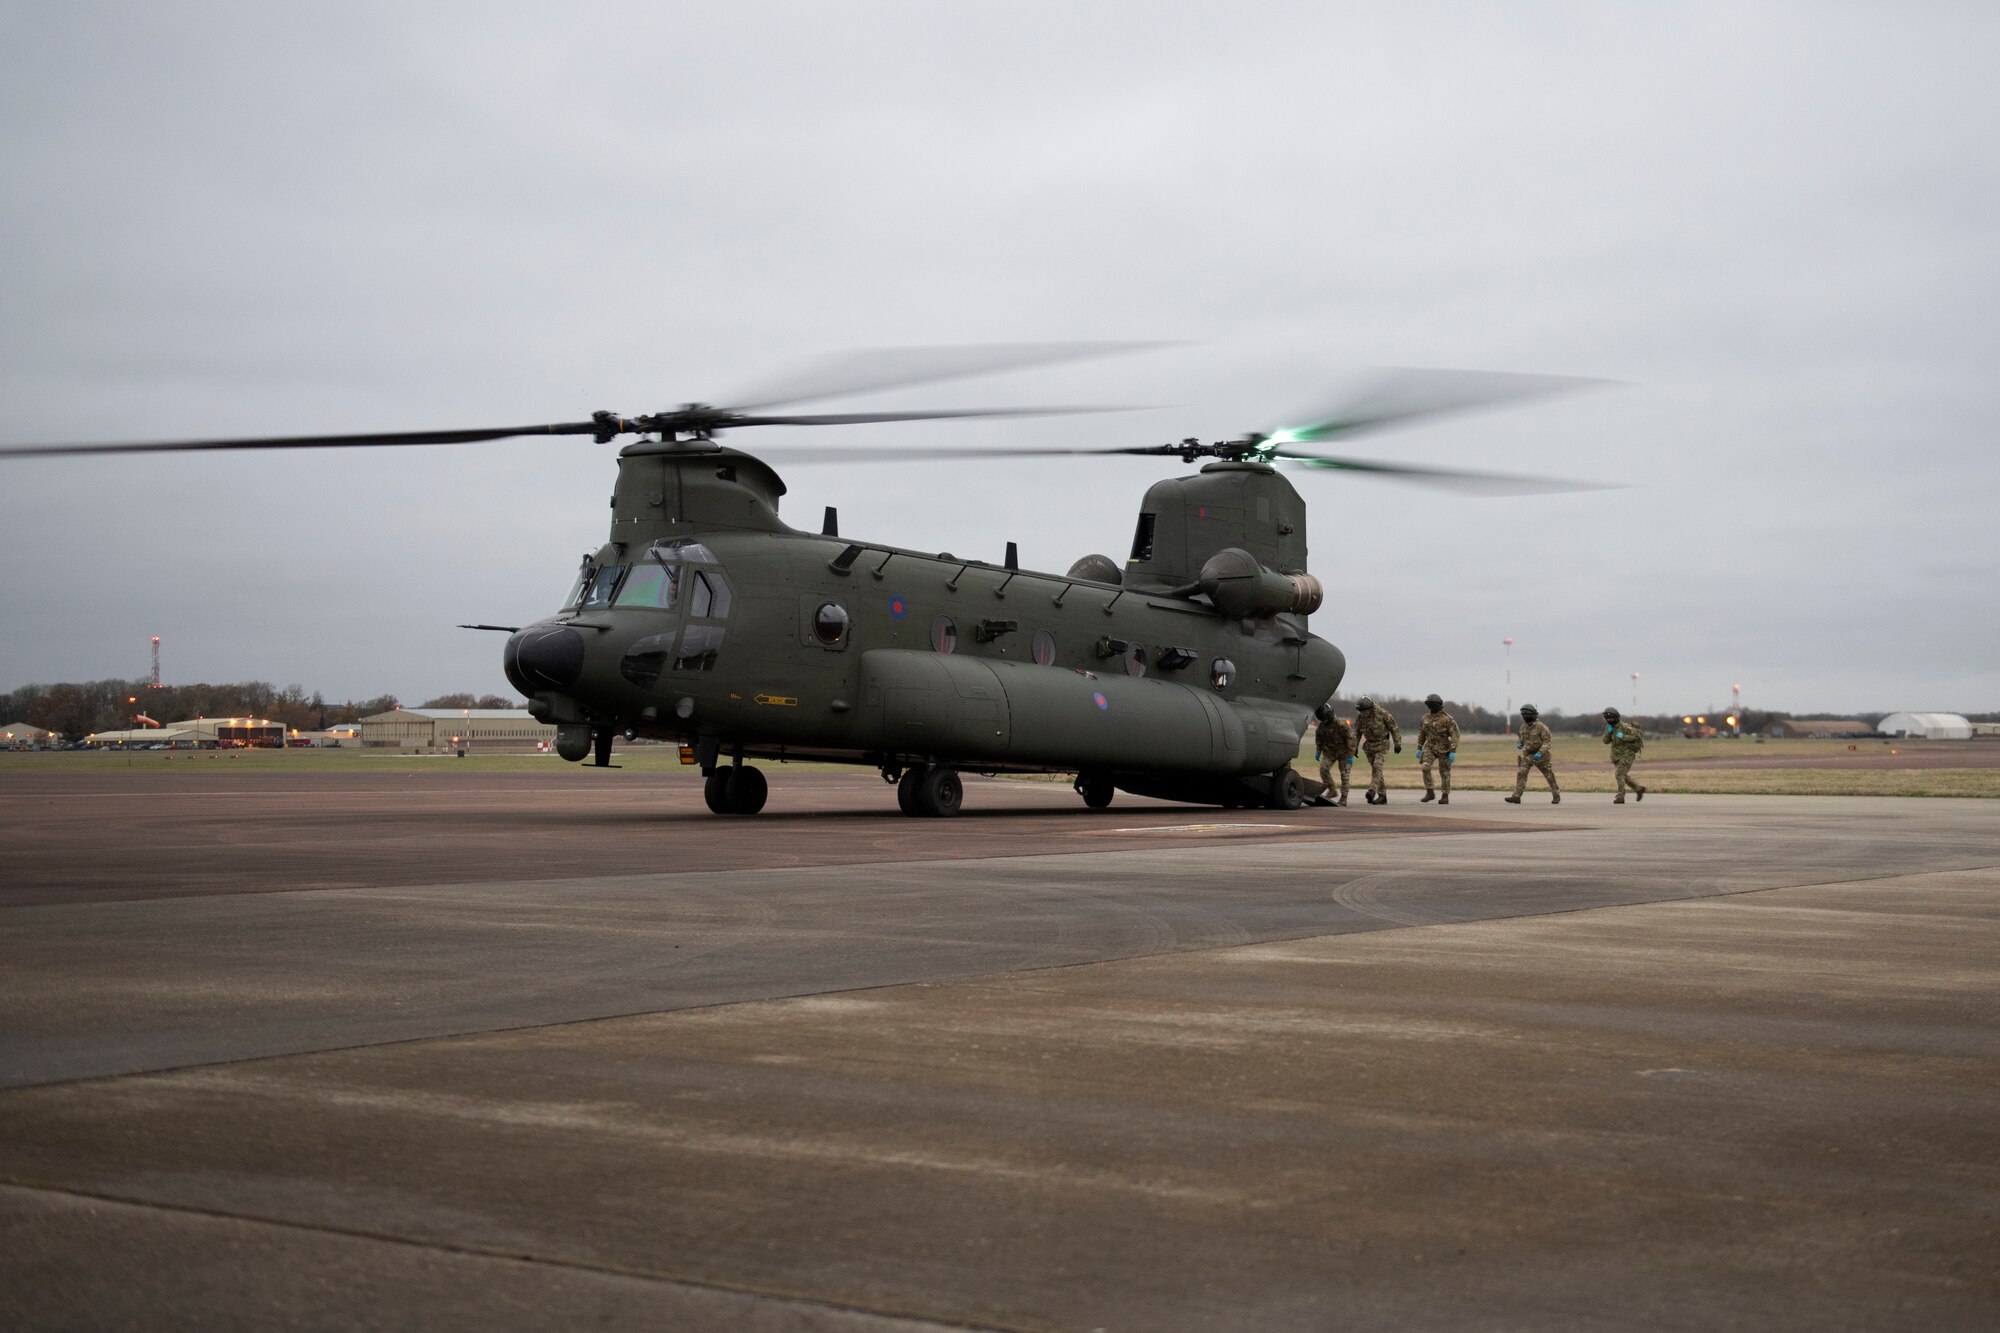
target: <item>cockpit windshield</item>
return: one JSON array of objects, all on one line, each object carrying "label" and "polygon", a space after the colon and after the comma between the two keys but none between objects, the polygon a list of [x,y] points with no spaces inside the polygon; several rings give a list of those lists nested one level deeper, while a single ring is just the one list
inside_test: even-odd
[{"label": "cockpit windshield", "polygon": [[683,568],[678,564],[663,564],[656,560],[648,560],[632,567],[616,599],[619,607],[632,606],[670,610],[675,608],[678,600]]},{"label": "cockpit windshield", "polygon": [[579,604],[581,609],[588,610],[607,608],[611,605],[621,579],[628,567],[621,565],[605,565],[598,568],[590,577]]}]

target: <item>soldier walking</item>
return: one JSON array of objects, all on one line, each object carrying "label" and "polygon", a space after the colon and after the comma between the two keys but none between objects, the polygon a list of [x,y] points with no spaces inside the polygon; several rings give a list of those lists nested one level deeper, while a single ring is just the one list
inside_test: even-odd
[{"label": "soldier walking", "polygon": [[1628,785],[1634,790],[1634,801],[1642,801],[1647,789],[1629,776],[1630,769],[1644,745],[1643,731],[1636,723],[1623,721],[1618,709],[1610,707],[1603,711],[1606,727],[1602,742],[1611,747],[1611,755],[1616,777],[1616,795],[1613,803],[1625,803],[1625,792]]},{"label": "soldier walking", "polygon": [[1387,804],[1384,762],[1392,743],[1395,754],[1401,751],[1400,731],[1397,722],[1385,709],[1377,708],[1371,697],[1363,696],[1356,704],[1355,728],[1363,752],[1371,763],[1371,782],[1364,799],[1373,804]]},{"label": "soldier walking", "polygon": [[[1448,803],[1451,789],[1451,772],[1460,735],[1458,724],[1444,709],[1441,697],[1433,692],[1424,700],[1428,710],[1421,721],[1417,741],[1419,759],[1425,786],[1424,802]],[[1433,769],[1435,765],[1441,781],[1441,794],[1433,786]]]},{"label": "soldier walking", "polygon": [[1521,804],[1531,767],[1539,768],[1552,794],[1552,804],[1560,804],[1561,795],[1552,763],[1552,734],[1549,728],[1540,722],[1537,707],[1525,703],[1520,710],[1523,722],[1518,734],[1517,780],[1513,794],[1502,799],[1509,803]]},{"label": "soldier walking", "polygon": [[1355,753],[1355,740],[1347,720],[1336,717],[1330,701],[1316,709],[1315,743],[1321,783],[1330,791],[1334,785],[1334,769],[1338,769],[1338,799],[1330,803],[1345,807],[1348,799],[1351,767]]}]

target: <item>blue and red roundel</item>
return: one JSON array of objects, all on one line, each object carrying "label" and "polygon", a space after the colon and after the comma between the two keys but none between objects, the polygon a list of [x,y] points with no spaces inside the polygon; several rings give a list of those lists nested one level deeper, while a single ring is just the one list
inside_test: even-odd
[{"label": "blue and red roundel", "polygon": [[1096,707],[1100,710],[1108,710],[1109,704],[1104,694],[1100,692],[1094,692],[1093,697]]},{"label": "blue and red roundel", "polygon": [[900,596],[892,596],[889,601],[889,613],[893,619],[900,620],[905,617],[909,609],[906,600]]}]

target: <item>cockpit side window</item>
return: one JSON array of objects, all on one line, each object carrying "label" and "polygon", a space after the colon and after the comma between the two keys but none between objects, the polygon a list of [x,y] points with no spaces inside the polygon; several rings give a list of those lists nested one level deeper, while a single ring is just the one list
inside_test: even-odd
[{"label": "cockpit side window", "polygon": [[592,567],[586,564],[579,572],[568,594],[562,604],[563,609],[573,609],[579,605],[588,582],[593,571]]},{"label": "cockpit side window", "polygon": [[730,614],[731,596],[728,583],[719,570],[711,569],[691,570],[691,590],[689,596],[689,615],[698,618],[724,619]]}]

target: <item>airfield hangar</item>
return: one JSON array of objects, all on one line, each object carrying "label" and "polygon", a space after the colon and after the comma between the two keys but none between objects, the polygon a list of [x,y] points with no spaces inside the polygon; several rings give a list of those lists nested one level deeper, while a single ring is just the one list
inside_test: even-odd
[{"label": "airfield hangar", "polygon": [[1910,739],[1970,739],[1974,734],[1973,725],[1965,717],[1956,714],[1928,712],[1897,712],[1884,717],[1878,725],[1878,729],[1883,735]]},{"label": "airfield hangar", "polygon": [[499,749],[524,749],[545,741],[553,745],[558,728],[541,722],[523,709],[400,708],[361,719],[356,727],[362,747],[431,750],[458,748]]}]

